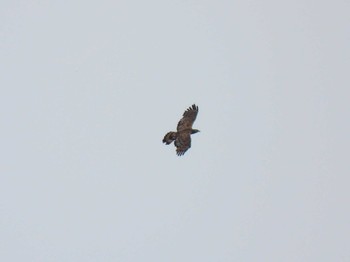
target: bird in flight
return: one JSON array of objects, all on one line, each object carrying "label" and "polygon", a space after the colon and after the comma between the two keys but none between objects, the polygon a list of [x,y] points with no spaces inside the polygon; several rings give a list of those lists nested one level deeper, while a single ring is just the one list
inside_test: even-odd
[{"label": "bird in flight", "polygon": [[196,129],[192,129],[192,126],[197,116],[199,109],[198,111],[198,107],[194,104],[186,110],[183,114],[183,115],[182,119],[178,122],[177,128],[177,132],[172,131],[167,133],[164,137],[162,142],[168,145],[175,141],[174,144],[176,148],[176,154],[179,156],[184,155],[187,150],[191,147],[191,134],[194,134],[200,131]]}]

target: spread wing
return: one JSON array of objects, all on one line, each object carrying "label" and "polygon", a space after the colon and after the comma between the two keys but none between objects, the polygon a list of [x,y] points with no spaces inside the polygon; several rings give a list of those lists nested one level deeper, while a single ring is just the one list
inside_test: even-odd
[{"label": "spread wing", "polygon": [[191,130],[184,130],[186,131],[179,132],[175,141],[175,146],[177,147],[176,152],[178,156],[185,154],[185,153],[191,146],[191,139],[190,134],[191,136]]},{"label": "spread wing", "polygon": [[[184,112],[183,117],[178,123],[177,127],[177,131],[180,132],[181,132],[184,130],[192,129],[192,126],[197,116],[198,112],[198,106],[197,106],[194,104],[190,107]],[[190,134],[189,135],[190,137]],[[190,141],[190,138],[189,139]]]}]

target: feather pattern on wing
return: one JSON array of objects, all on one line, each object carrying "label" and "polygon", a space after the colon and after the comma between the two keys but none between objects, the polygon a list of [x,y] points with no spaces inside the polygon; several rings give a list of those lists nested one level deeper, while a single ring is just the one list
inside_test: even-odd
[{"label": "feather pattern on wing", "polygon": [[198,105],[197,107],[194,103],[191,108],[190,106],[183,114],[183,118],[178,122],[177,129],[177,131],[180,132],[187,129],[191,129],[193,124],[196,119],[198,112]]},{"label": "feather pattern on wing", "polygon": [[191,139],[190,134],[191,136],[191,131],[189,130],[190,131],[185,130],[185,131],[178,133],[178,135],[174,143],[177,148],[176,151],[178,156],[180,156],[184,154],[191,146]]}]

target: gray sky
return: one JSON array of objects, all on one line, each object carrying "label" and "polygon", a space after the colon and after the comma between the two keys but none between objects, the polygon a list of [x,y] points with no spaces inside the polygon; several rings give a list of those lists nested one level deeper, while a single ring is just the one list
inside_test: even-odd
[{"label": "gray sky", "polygon": [[[1,162],[0,171],[0,261],[48,262],[75,261],[225,261],[318,261],[350,261],[349,152],[349,132],[350,5],[348,1],[315,1],[307,0],[285,1],[105,1],[3,1],[0,10]],[[174,145],[166,146],[160,142],[166,132],[174,129],[184,110],[193,103],[199,104],[200,112],[194,126],[202,131],[193,136],[191,149],[182,157],[176,157]]]}]

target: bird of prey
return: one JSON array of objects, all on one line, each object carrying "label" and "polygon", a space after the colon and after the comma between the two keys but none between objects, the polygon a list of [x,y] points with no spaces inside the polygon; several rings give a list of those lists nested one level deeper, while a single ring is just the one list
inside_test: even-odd
[{"label": "bird of prey", "polygon": [[194,134],[200,131],[196,129],[192,129],[192,126],[197,116],[198,112],[198,108],[199,107],[194,104],[186,110],[183,114],[183,115],[182,119],[178,122],[177,128],[177,132],[172,131],[167,133],[164,137],[162,142],[168,145],[175,141],[174,144],[176,148],[176,154],[179,156],[184,155],[187,150],[191,147],[191,134]]}]

